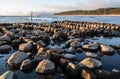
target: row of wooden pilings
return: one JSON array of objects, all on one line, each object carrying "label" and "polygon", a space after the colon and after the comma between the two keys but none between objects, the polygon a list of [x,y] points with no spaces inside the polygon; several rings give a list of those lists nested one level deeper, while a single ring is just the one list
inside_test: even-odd
[{"label": "row of wooden pilings", "polygon": [[101,35],[109,37],[114,36],[120,36],[120,31],[119,33],[120,29],[120,26],[115,24],[100,23],[96,23],[86,22],[77,22],[71,21],[73,22],[69,21],[55,21],[57,22],[48,23],[44,23],[39,25],[39,27],[42,31],[43,30],[47,32],[51,32],[54,33],[58,31],[67,30],[72,31],[73,30],[77,30],[73,32],[77,32],[80,36],[90,36]]}]

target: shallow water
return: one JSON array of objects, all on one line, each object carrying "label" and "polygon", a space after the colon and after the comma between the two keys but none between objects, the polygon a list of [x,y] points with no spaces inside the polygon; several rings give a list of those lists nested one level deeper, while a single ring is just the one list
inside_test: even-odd
[{"label": "shallow water", "polygon": [[101,60],[103,64],[103,69],[110,71],[113,69],[117,69],[120,70],[120,62],[119,64],[120,60],[120,55],[118,53],[117,55],[117,51],[113,56],[108,56],[106,55],[101,58]]},{"label": "shallow water", "polygon": [[[19,70],[16,70],[15,72],[17,75],[17,79],[27,79],[25,78],[30,79],[69,79],[68,77],[63,74],[62,75],[57,73],[56,73],[52,75],[46,76],[37,74],[35,71],[32,71],[28,73],[25,73]],[[105,55],[101,57],[101,61],[103,64],[103,69],[110,71],[113,69],[119,69],[120,71],[120,55],[116,52],[114,55],[110,56]],[[89,42],[99,42],[104,43],[110,45],[120,45],[120,38],[114,38],[116,37],[112,38],[108,38],[98,37],[94,37],[96,38],[88,39],[86,39],[91,41]],[[0,54],[0,75],[4,73],[4,72],[8,70],[6,60],[11,54]],[[85,58],[85,54],[84,52],[82,53],[77,53],[75,54],[78,61],[74,63],[78,64],[81,60],[83,60]],[[64,44],[61,44],[60,47],[64,46]]]},{"label": "shallow water", "polygon": [[[103,69],[110,71],[113,69],[119,69],[120,71],[120,62],[119,64],[120,60],[120,56],[117,52],[117,50],[115,54],[110,56],[106,55],[105,54],[102,58],[101,56],[101,60],[103,64]],[[91,39],[86,39],[89,40],[91,42],[97,42],[102,43],[108,45],[115,45],[120,46],[120,37],[109,38],[99,37],[95,37]]]},{"label": "shallow water", "polygon": [[[69,20],[80,21],[95,22],[101,22],[115,24],[120,24],[120,16],[54,16],[50,15],[52,16],[48,15],[50,16],[33,16],[33,21],[32,22],[40,23],[41,22],[50,22],[58,20]],[[30,16],[0,16],[0,23],[12,23],[27,22],[31,22]]]}]

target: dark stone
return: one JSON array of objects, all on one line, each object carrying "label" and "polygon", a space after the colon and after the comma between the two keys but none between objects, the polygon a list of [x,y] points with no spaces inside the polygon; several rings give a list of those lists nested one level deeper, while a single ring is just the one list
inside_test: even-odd
[{"label": "dark stone", "polygon": [[1,46],[0,47],[0,53],[8,53],[14,49],[9,45],[3,45]]},{"label": "dark stone", "polygon": [[67,67],[66,68],[67,75],[71,77],[76,77],[80,76],[81,69],[79,69],[81,68],[76,65],[72,63],[68,63]]},{"label": "dark stone", "polygon": [[97,79],[96,75],[95,74],[92,70],[85,68],[83,69],[82,70],[81,75],[82,79]]},{"label": "dark stone", "polygon": [[40,61],[36,69],[34,70],[38,73],[43,74],[50,74],[54,73],[55,69],[55,66],[53,62],[49,60],[45,59],[46,60],[42,60],[41,63]]},{"label": "dark stone", "polygon": [[66,69],[66,68],[68,64],[68,63],[72,62],[70,60],[63,58],[61,58],[59,64],[59,65],[63,70]]},{"label": "dark stone", "polygon": [[25,71],[32,70],[33,69],[33,65],[34,65],[30,59],[27,59],[23,61],[20,67],[20,70]]}]

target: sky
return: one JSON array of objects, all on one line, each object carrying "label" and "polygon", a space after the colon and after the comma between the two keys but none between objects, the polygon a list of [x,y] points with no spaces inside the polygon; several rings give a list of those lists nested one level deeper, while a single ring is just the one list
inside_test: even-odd
[{"label": "sky", "polygon": [[54,13],[63,11],[74,10],[91,10],[99,8],[115,7],[120,7],[120,0],[0,0],[0,16],[9,15],[29,15],[31,11],[35,12],[36,13],[42,12],[43,13]]}]

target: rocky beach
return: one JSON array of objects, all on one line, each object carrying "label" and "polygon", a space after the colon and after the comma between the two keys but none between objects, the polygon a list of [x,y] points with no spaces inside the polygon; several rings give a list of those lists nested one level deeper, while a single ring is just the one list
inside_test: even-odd
[{"label": "rocky beach", "polygon": [[25,78],[32,79],[120,79],[119,74],[120,76],[120,63],[119,65],[120,59],[120,25],[118,24],[101,23],[97,22],[85,22],[69,20],[63,20],[61,21],[46,22],[38,23],[29,23],[31,22],[23,23],[1,23],[0,26],[0,75],[0,79],[27,79]]}]

